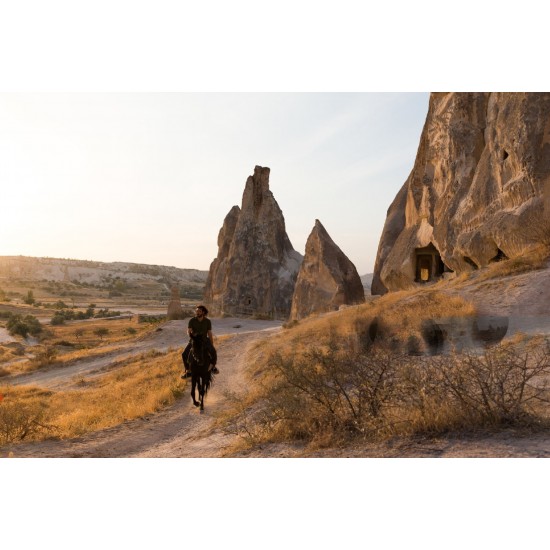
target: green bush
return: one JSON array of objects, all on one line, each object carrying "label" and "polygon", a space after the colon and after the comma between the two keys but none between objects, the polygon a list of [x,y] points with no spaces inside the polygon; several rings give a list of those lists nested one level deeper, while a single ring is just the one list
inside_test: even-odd
[{"label": "green bush", "polygon": [[19,335],[25,338],[30,334],[33,336],[37,336],[43,331],[42,326],[36,317],[30,315],[22,316],[18,314],[11,314],[6,325],[6,327],[10,334],[15,335]]}]

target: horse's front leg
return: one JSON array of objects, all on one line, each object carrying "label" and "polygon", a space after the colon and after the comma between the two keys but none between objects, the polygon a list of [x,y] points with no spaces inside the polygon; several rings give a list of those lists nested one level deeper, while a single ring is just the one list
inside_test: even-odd
[{"label": "horse's front leg", "polygon": [[202,377],[199,385],[200,405],[200,411],[204,411],[204,403],[205,389],[205,385],[204,380]]},{"label": "horse's front leg", "polygon": [[[199,406],[199,402],[196,400],[195,396],[195,392],[197,384],[197,381],[195,377],[192,377],[191,394],[194,406]],[[199,393],[200,395],[200,390]]]}]

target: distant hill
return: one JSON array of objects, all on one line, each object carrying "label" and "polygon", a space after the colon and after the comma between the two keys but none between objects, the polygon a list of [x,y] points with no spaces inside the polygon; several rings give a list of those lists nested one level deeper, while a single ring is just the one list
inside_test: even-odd
[{"label": "distant hill", "polygon": [[370,294],[372,281],[373,279],[373,273],[369,273],[361,276],[360,277],[362,283],[366,294]]},{"label": "distant hill", "polygon": [[117,262],[107,263],[83,260],[17,256],[0,256],[0,287],[24,286],[34,283],[48,291],[55,285],[58,290],[61,284],[67,292],[78,289],[95,289],[109,292],[110,296],[132,295],[136,297],[146,295],[169,296],[172,285],[178,285],[182,294],[191,298],[201,299],[208,271],[193,269],[185,269],[167,266]]}]

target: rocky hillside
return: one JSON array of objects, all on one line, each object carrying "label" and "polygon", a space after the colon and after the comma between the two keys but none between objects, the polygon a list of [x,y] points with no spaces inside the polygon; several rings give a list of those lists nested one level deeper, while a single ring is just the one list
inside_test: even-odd
[{"label": "rocky hillside", "polygon": [[550,93],[435,93],[431,95],[429,109],[412,172],[390,207],[379,245],[372,288],[373,295],[409,287],[415,283],[430,282],[439,278],[472,271],[496,261],[538,255],[541,245],[550,245]]},{"label": "rocky hillside", "polygon": [[21,287],[23,289],[32,285],[36,288],[42,286],[53,289],[62,287],[68,292],[78,290],[97,290],[108,291],[111,296],[131,295],[156,296],[161,294],[169,296],[172,286],[177,285],[183,294],[200,300],[207,275],[206,271],[165,266],[118,262],[108,263],[69,259],[38,258],[19,256],[0,256],[0,287],[6,291],[11,288]]}]

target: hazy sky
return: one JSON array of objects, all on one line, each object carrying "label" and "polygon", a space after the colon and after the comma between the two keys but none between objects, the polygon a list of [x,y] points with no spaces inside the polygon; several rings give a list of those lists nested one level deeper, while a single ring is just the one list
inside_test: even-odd
[{"label": "hazy sky", "polygon": [[428,93],[152,93],[4,94],[0,95],[0,181],[2,209],[0,219],[0,255],[25,255],[170,265],[186,268],[207,269],[217,254],[217,236],[225,216],[234,204],[240,205],[245,184],[255,165],[271,167],[270,187],[285,217],[287,232],[294,248],[303,254],[306,240],[318,218],[336,243],[355,264],[360,274],[372,271],[387,208],[412,169],[428,104]]}]

